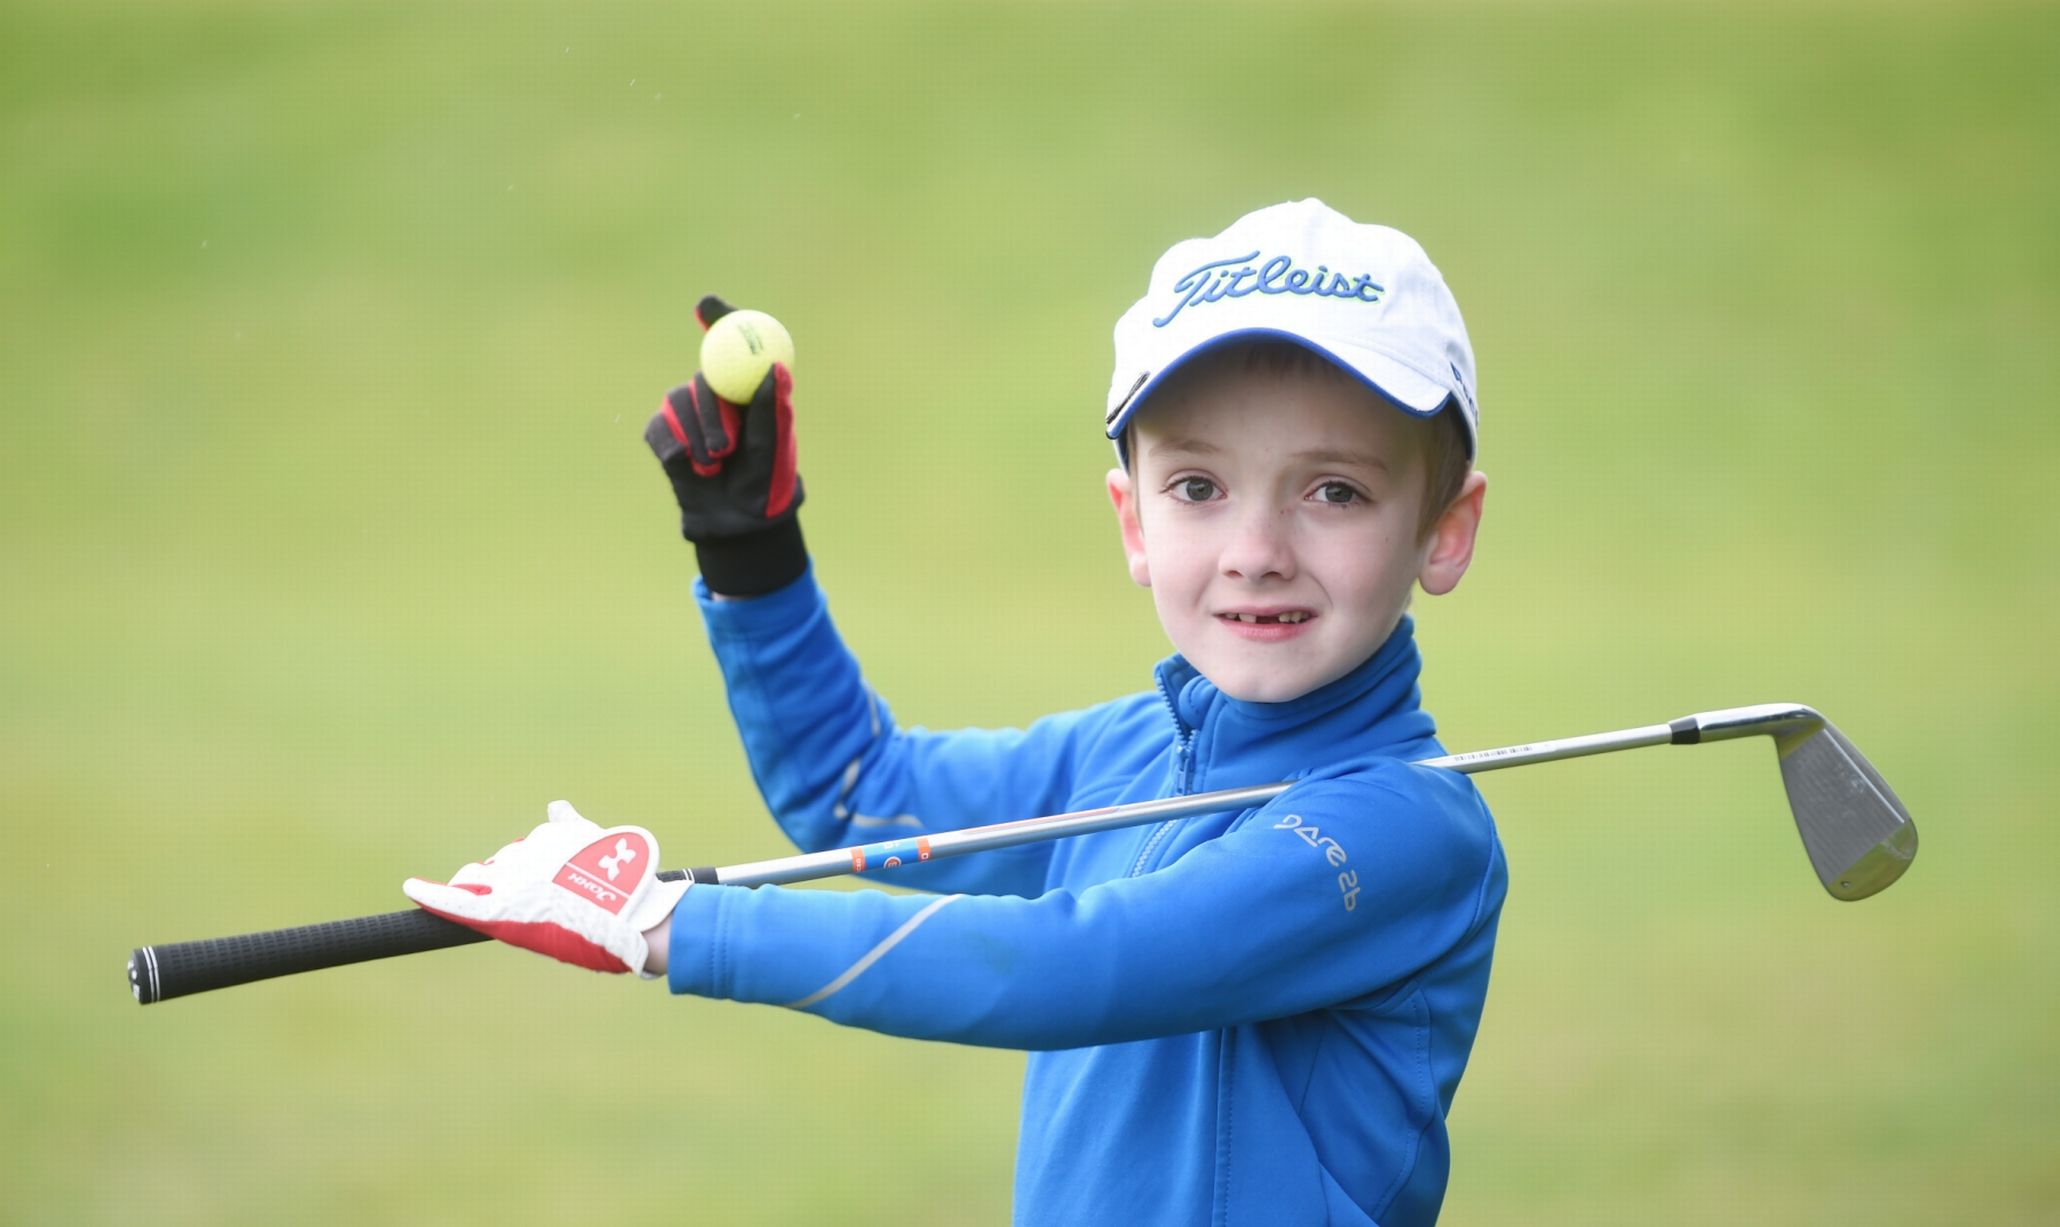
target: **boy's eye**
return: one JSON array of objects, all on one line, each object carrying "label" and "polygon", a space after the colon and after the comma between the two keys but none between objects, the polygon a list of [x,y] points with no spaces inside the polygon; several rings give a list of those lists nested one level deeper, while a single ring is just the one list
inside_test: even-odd
[{"label": "boy's eye", "polygon": [[1348,504],[1359,500],[1361,496],[1355,488],[1341,481],[1328,481],[1317,488],[1316,497],[1318,501],[1336,505]]},{"label": "boy's eye", "polygon": [[1189,476],[1175,479],[1170,485],[1171,492],[1178,498],[1184,501],[1197,502],[1209,501],[1218,492],[1215,483],[1208,478],[1196,476]]}]

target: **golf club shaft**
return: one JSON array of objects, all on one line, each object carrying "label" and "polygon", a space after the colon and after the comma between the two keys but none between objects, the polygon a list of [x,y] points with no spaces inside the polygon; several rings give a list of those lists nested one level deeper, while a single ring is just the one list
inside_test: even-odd
[{"label": "golf club shaft", "polygon": [[[132,952],[128,969],[132,992],[141,1004],[283,975],[485,941],[485,935],[417,908],[402,911],[229,937],[142,947]],[[1045,816],[724,867],[664,871],[661,878],[744,886],[780,884],[892,869],[909,864],[1143,824],[1261,806],[1293,786],[1284,782]],[[1416,763],[1469,774],[1666,743],[1684,744],[1768,732],[1772,726],[1815,717],[1809,709],[1783,704],[1702,713],[1663,724],[1443,756]]]},{"label": "golf club shaft", "polygon": [[[1169,820],[1257,807],[1288,791],[1293,782],[1282,782],[1091,809],[941,832],[926,836],[782,857],[714,869],[670,872],[670,876],[746,886],[792,883],[861,872]],[[1417,760],[1416,765],[1474,774],[1508,767],[1665,743],[1678,737],[1673,725],[1654,726]]]}]

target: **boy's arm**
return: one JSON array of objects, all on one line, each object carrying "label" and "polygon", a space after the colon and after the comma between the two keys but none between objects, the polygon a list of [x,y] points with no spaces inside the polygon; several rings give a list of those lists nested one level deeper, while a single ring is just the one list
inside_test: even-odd
[{"label": "boy's arm", "polygon": [[677,906],[669,935],[669,978],[673,991],[789,1006],[851,1025],[899,1035],[1012,1048],[1052,1049],[1121,1042],[1228,1026],[1346,1004],[1404,981],[1494,921],[1506,880],[1491,823],[1470,784],[1459,777],[1396,765],[1370,777],[1305,783],[1162,870],[1032,899],[696,887]]},{"label": "boy's arm", "polygon": [[[761,792],[774,816],[797,845],[810,851],[1063,811],[1071,799],[1075,762],[1106,718],[1107,708],[1051,715],[1024,729],[936,731],[898,728],[887,704],[871,689],[837,631],[811,573],[791,585],[753,601],[717,601],[704,582],[696,588],[711,644],[724,674],[729,704]],[[896,883],[924,889],[1032,896],[1043,891],[1052,848],[1035,843],[1000,852],[902,869]]]},{"label": "boy's arm", "polygon": [[[832,627],[812,580],[796,513],[804,497],[794,446],[791,372],[776,363],[746,406],[717,398],[703,374],[669,393],[646,427],[645,440],[664,468],[680,509],[682,535],[693,543],[703,576],[696,590],[728,685],[730,703],[763,796],[797,845],[815,850],[1047,812],[1068,795],[1070,750],[1077,719],[1060,717],[1023,732],[937,734],[898,730]],[[971,863],[923,866],[903,876],[914,887],[1033,894],[1042,889],[1050,849],[1029,847]],[[712,295],[697,306],[696,317],[705,329],[731,310]]]}]

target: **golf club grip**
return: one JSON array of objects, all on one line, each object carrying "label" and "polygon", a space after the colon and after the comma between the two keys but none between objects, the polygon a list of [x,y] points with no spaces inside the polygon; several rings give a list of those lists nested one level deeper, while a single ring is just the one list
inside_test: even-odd
[{"label": "golf club grip", "polygon": [[487,941],[487,935],[419,909],[409,910],[241,935],[136,948],[129,959],[129,976],[134,997],[143,1004],[285,975]]}]

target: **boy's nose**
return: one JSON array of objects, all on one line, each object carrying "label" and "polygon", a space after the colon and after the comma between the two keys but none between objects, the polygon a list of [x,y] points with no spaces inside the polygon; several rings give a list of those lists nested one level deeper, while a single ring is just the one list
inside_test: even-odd
[{"label": "boy's nose", "polygon": [[1219,559],[1222,570],[1226,576],[1253,582],[1269,578],[1287,579],[1294,575],[1294,553],[1291,539],[1293,520],[1289,512],[1271,508],[1254,508],[1239,520]]}]

